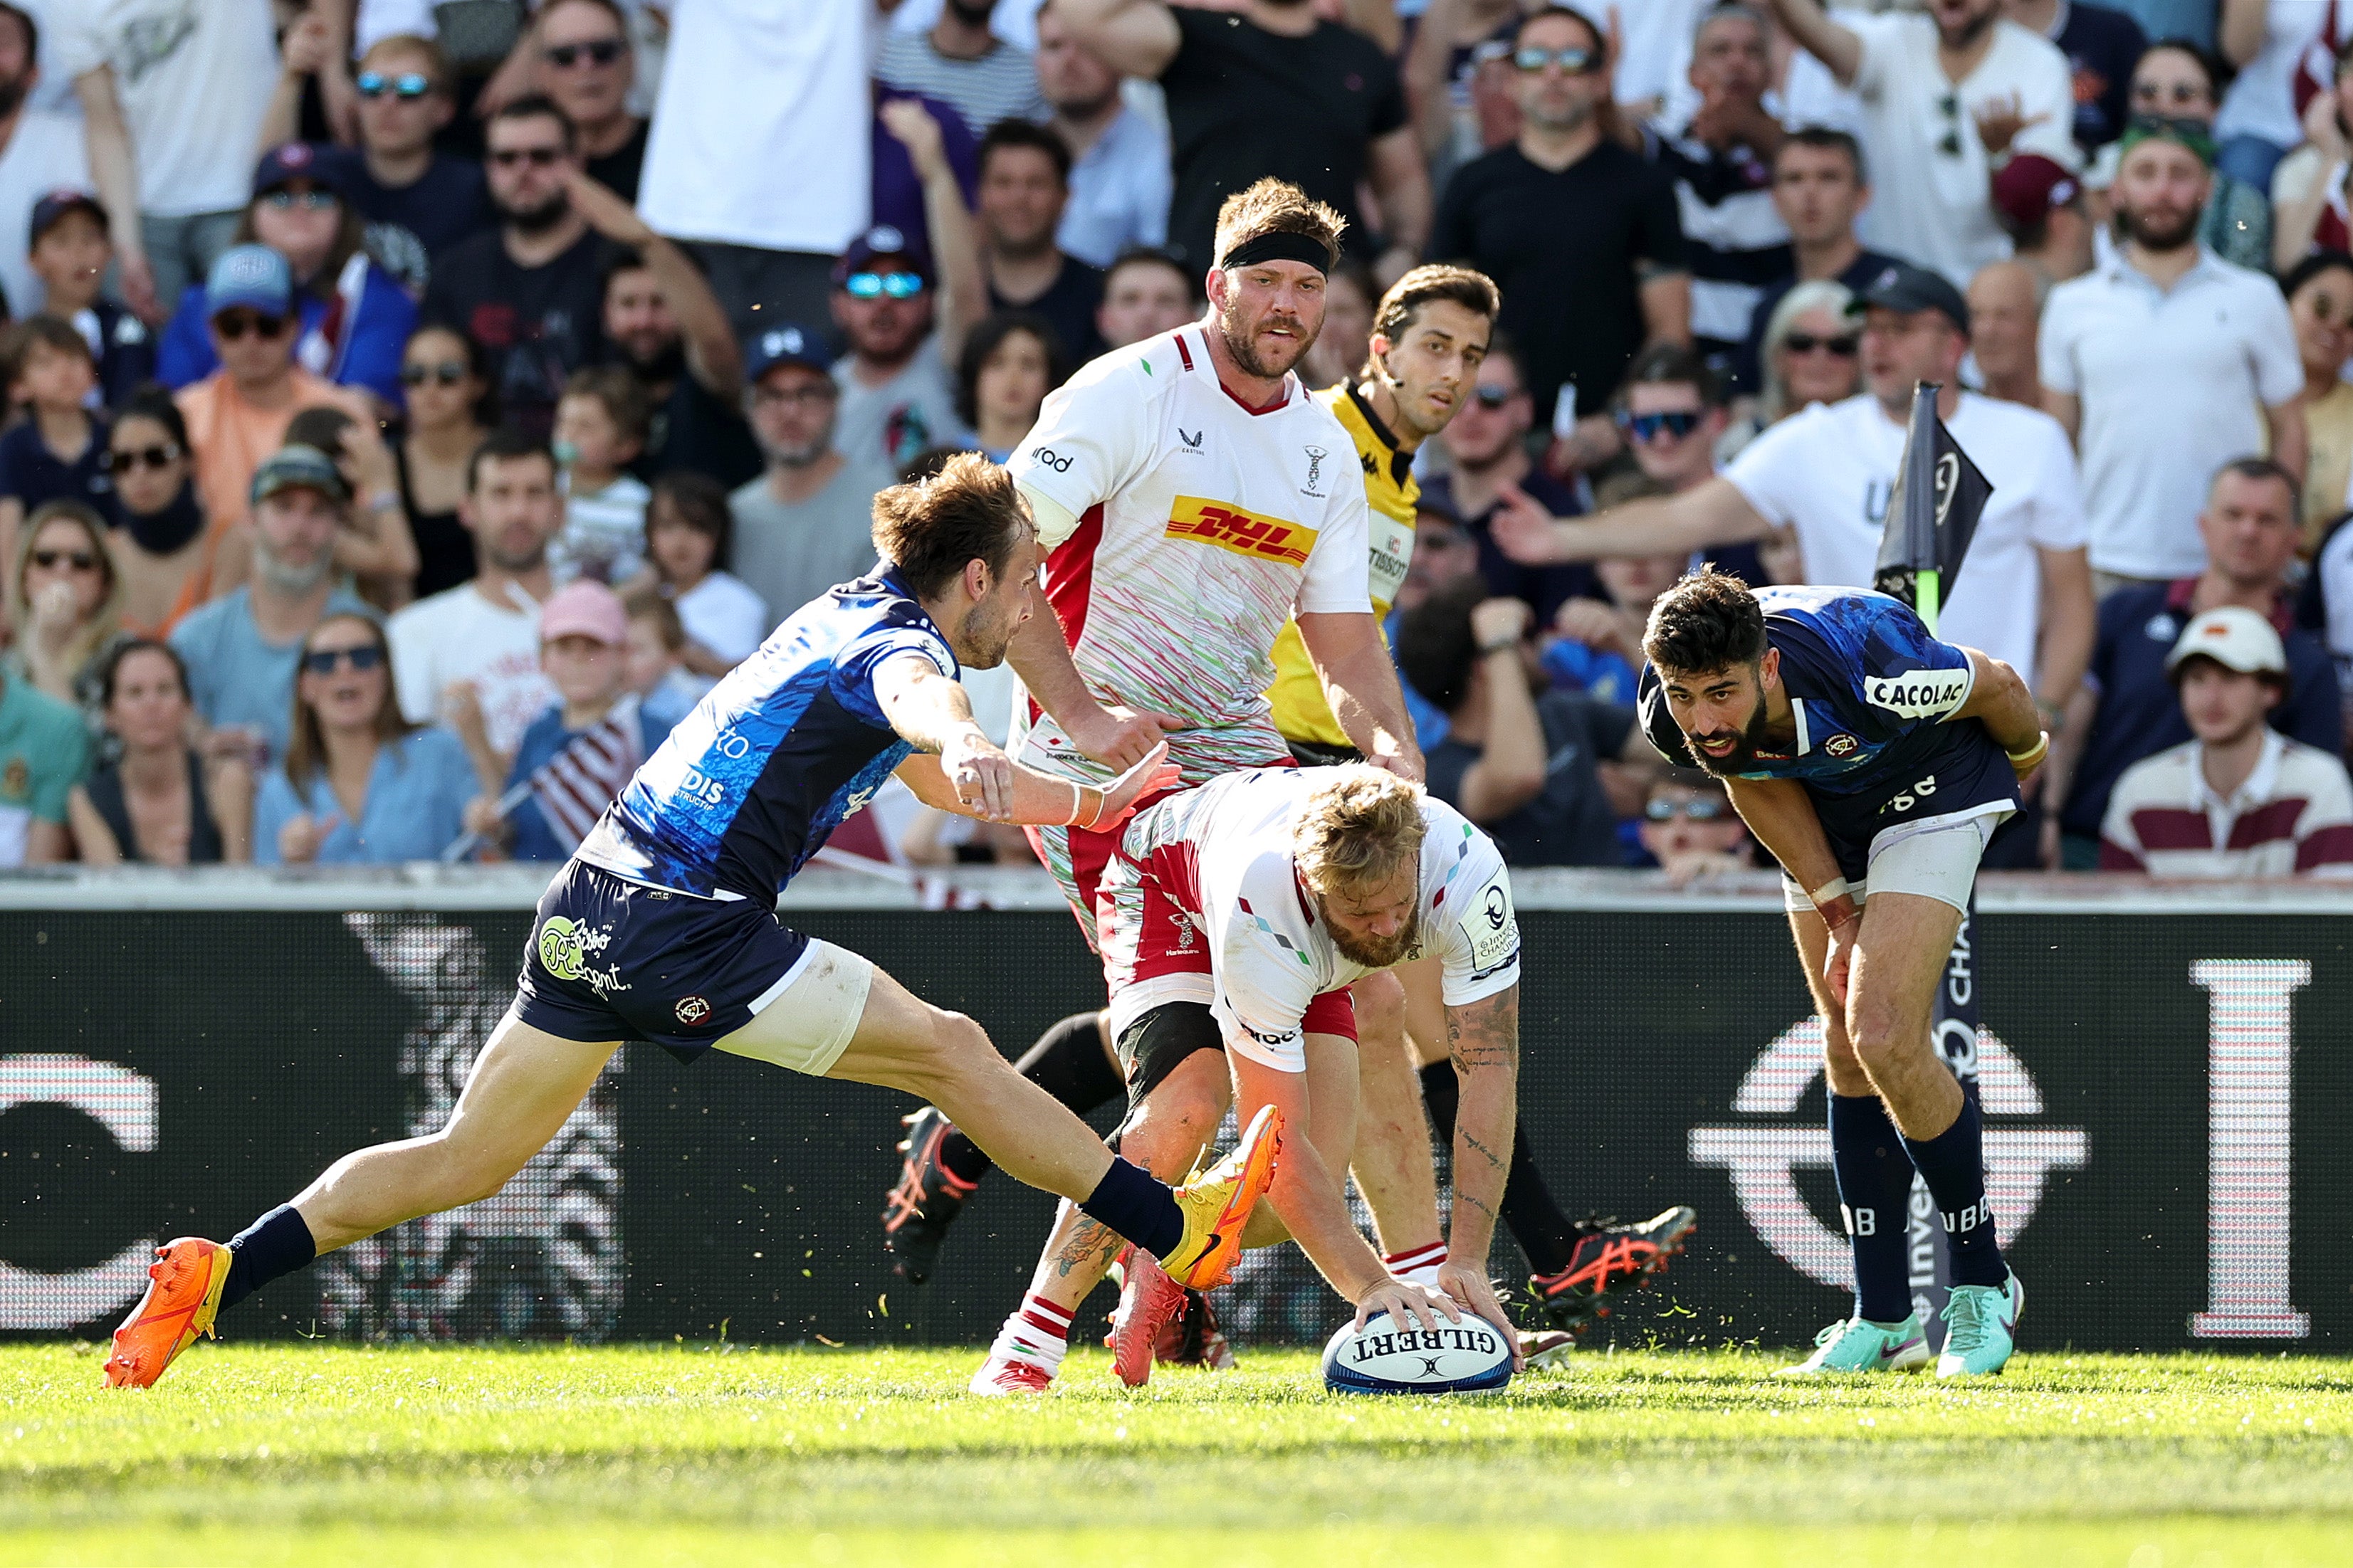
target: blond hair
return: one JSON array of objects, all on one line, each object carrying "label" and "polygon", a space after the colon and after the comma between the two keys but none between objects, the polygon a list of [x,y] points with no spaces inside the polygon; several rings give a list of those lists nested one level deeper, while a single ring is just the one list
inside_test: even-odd
[{"label": "blond hair", "polygon": [[1327,255],[1326,271],[1337,262],[1340,241],[1347,221],[1331,205],[1310,197],[1299,186],[1269,175],[1225,199],[1219,209],[1213,247],[1219,268],[1224,268],[1225,258],[1241,245],[1269,234],[1290,232],[1321,243]]},{"label": "blond hair", "polygon": [[1296,817],[1294,859],[1302,879],[1317,892],[1327,894],[1350,887],[1379,886],[1418,860],[1427,827],[1421,814],[1422,787],[1392,773],[1360,764],[1325,770]]}]

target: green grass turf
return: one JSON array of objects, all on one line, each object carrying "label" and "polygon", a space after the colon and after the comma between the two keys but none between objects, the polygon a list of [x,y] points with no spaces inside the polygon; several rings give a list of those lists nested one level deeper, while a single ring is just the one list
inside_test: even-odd
[{"label": "green grass turf", "polygon": [[1308,1353],[1250,1352],[1235,1374],[1166,1373],[1134,1395],[1118,1388],[1102,1352],[1075,1352],[1060,1394],[1042,1402],[975,1402],[961,1395],[977,1352],[742,1351],[707,1346],[520,1350],[199,1345],[146,1394],[102,1390],[93,1346],[0,1348],[0,1563],[661,1564],[665,1563],[1241,1565],[1600,1563],[1854,1565],[1962,1562],[2145,1568],[2353,1563],[2353,1362],[2271,1358],[2023,1355],[2004,1379],[1961,1388],[1890,1377],[1831,1386],[1769,1382],[1777,1358],[1741,1353],[1590,1354],[1486,1399],[1345,1399],[1324,1394]]}]

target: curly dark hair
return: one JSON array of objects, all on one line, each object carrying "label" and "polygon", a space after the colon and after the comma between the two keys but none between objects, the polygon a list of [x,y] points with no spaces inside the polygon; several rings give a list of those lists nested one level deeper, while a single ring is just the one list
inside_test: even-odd
[{"label": "curly dark hair", "polygon": [[1643,639],[1643,655],[1662,674],[1692,676],[1712,673],[1760,661],[1767,647],[1763,615],[1754,591],[1737,576],[1717,571],[1711,563],[1683,578],[1653,602]]}]

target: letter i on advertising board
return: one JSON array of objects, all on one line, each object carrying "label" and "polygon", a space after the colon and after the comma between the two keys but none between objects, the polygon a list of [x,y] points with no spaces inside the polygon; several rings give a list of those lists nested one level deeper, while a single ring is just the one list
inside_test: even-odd
[{"label": "letter i on advertising board", "polygon": [[[1913,606],[1931,634],[1936,635],[1946,589],[1958,573],[1992,488],[1942,423],[1937,412],[1939,384],[1916,383],[1906,439],[1874,574],[1875,588]],[[1935,1002],[1934,1037],[1939,1054],[1959,1079],[1966,1095],[1977,1095],[1977,1043],[1980,1010],[1975,939],[1976,908],[1973,888]],[[1948,1246],[1936,1205],[1923,1180],[1915,1176],[1908,1214],[1907,1237],[1912,1293],[1933,1347],[1941,1350],[1943,1310],[1951,1279]]]}]

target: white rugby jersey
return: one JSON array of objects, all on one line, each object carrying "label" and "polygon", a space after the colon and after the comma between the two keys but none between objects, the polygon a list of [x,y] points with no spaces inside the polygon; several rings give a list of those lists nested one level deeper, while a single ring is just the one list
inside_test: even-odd
[{"label": "white rugby jersey", "polygon": [[[1172,737],[1172,752],[1191,781],[1284,754],[1266,702],[1276,637],[1293,613],[1369,613],[1367,509],[1354,443],[1335,417],[1288,374],[1277,403],[1248,408],[1219,381],[1203,325],[1194,323],[1095,359],[1052,395],[1009,466],[1020,485],[1077,520],[1075,527],[1040,516],[1046,593],[1071,641],[1075,666],[1099,698],[1182,717],[1189,729]],[[1030,742],[1025,761],[1079,760],[1058,727],[1022,703]]]},{"label": "white rugby jersey", "polygon": [[[1302,1022],[1311,1000],[1375,972],[1338,952],[1293,862],[1293,819],[1311,794],[1330,776],[1326,771],[1272,768],[1231,773],[1158,804],[1134,818],[1122,843],[1122,858],[1138,867],[1201,932],[1211,959],[1209,1004],[1233,1050],[1281,1071],[1305,1070]],[[1506,868],[1493,841],[1451,805],[1426,795],[1420,809],[1427,830],[1420,859],[1419,944],[1412,957],[1435,953],[1442,962],[1442,1001],[1452,1007],[1507,990],[1520,977],[1520,942]],[[1173,1000],[1199,1000],[1197,976],[1171,975],[1127,985],[1110,998],[1113,1035],[1153,1005]],[[1129,900],[1103,931],[1107,970],[1121,957],[1113,947],[1144,934],[1124,929],[1137,904]]]}]

